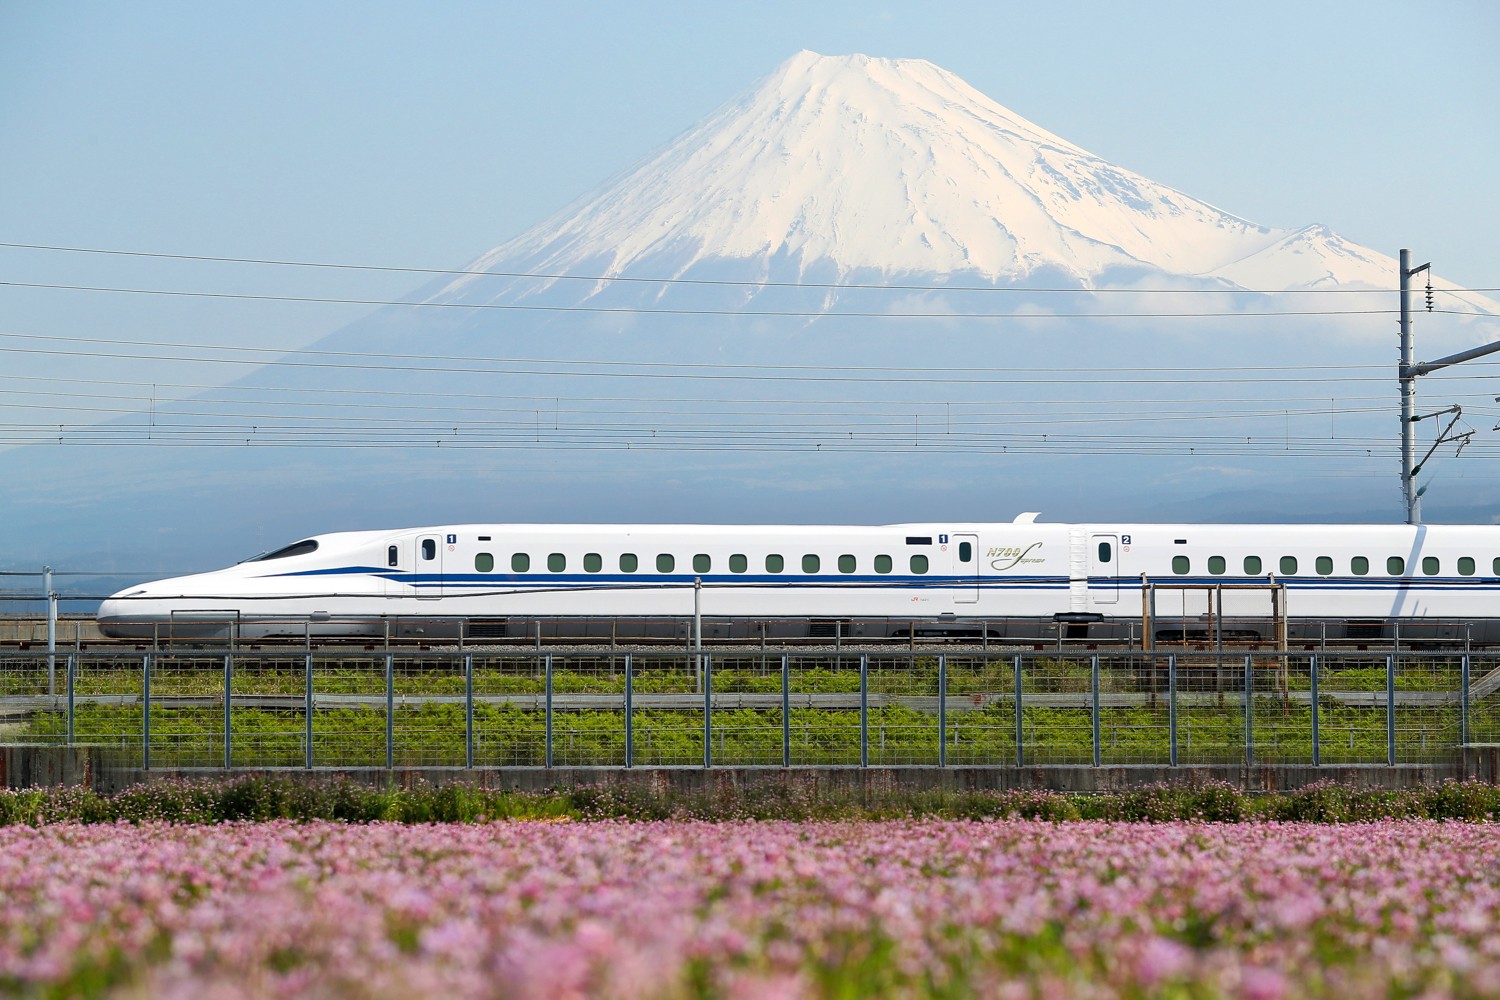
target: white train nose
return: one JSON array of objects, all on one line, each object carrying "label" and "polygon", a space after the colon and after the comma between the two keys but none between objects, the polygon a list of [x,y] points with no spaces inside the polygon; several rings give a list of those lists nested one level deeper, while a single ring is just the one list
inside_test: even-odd
[{"label": "white train nose", "polygon": [[96,614],[96,621],[101,633],[108,638],[149,638],[153,632],[154,623],[149,620],[149,602],[140,599],[149,596],[148,588],[134,587],[112,595],[101,603]]}]

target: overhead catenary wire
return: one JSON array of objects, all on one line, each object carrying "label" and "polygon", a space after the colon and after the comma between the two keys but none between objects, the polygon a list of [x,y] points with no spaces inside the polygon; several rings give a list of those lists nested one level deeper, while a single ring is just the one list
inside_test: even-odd
[{"label": "overhead catenary wire", "polygon": [[[944,310],[927,312],[831,310],[825,309],[675,308],[628,306],[554,305],[492,302],[474,303],[446,301],[236,293],[0,280],[0,287],[8,287],[226,300],[304,303],[438,309],[550,313],[687,316],[724,318],[739,317],[818,319],[840,318],[926,320],[1000,319],[1022,321],[1077,319],[1193,319],[1266,318],[1395,315],[1398,309],[1329,309],[1167,312],[1021,312],[987,313]],[[1074,294],[1089,295],[1089,289],[1076,289]]]},{"label": "overhead catenary wire", "polygon": [[[691,278],[679,276],[650,276],[499,271],[495,270],[382,265],[185,254],[0,241],[0,248],[37,250],[92,255],[317,269],[342,270],[462,277],[496,277],[550,281],[611,282],[644,284],[771,288],[802,288],[836,290],[940,291],[998,293],[1181,294],[1199,295],[1334,294],[1393,294],[1397,289],[1367,289],[1318,287],[1288,290],[1229,287],[1193,289],[1181,288],[1095,288],[1044,287],[1030,288],[1011,286],[884,282],[880,283]],[[1500,288],[1433,289],[1438,294],[1498,292]]]},{"label": "overhead catenary wire", "polygon": [[[470,362],[465,367],[413,366],[408,362],[427,360],[419,355],[363,354],[348,352],[295,352],[242,347],[184,346],[188,350],[279,355],[275,358],[198,357],[161,354],[128,354],[103,351],[77,351],[36,348],[0,348],[0,353],[149,361],[165,361],[246,366],[343,370],[423,372],[486,375],[512,375],[592,378],[733,380],[774,382],[913,383],[935,383],[977,385],[993,382],[1015,385],[1051,384],[1061,381],[1076,384],[1163,384],[1174,380],[1111,377],[1054,379],[1028,379],[1014,377],[1019,370],[987,370],[987,378],[955,378],[882,376],[870,377],[833,374],[833,368],[816,369],[821,374],[774,374],[778,366],[750,366],[772,374],[747,374],[741,371],[687,372],[672,369],[688,366],[663,363],[652,365],[667,371],[592,371],[579,369],[592,364],[603,367],[636,364],[628,362],[597,362],[575,361],[540,362],[453,358]],[[1314,384],[1385,381],[1378,375],[1349,376],[1262,377],[1212,379],[1200,377],[1177,380],[1197,384],[1212,382],[1236,384]],[[408,363],[397,365],[284,360],[286,353],[361,358],[398,358]],[[550,369],[479,367],[490,364],[574,366],[567,369],[556,367]],[[1257,369],[1218,368],[1220,372]],[[1199,376],[1209,371],[1181,370]],[[1127,371],[1123,369],[1096,369],[1088,371]],[[0,334],[4,337],[33,335]],[[731,367],[704,365],[708,368]],[[432,360],[446,360],[441,355]],[[1147,371],[1172,369],[1141,369]]]}]

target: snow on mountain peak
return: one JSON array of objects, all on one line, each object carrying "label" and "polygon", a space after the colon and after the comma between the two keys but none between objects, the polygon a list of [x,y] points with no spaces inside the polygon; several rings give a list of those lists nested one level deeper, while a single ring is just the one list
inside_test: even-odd
[{"label": "snow on mountain peak", "polygon": [[995,103],[951,73],[922,60],[800,53],[650,158],[479,262],[480,267],[521,259],[546,270],[572,269],[586,262],[615,274],[649,258],[680,273],[704,258],[791,259],[804,268],[827,260],[840,275],[867,268],[880,273],[975,273],[986,278],[1016,280],[1045,267],[1085,282],[1112,266],[1145,266],[1195,275],[1259,250],[1279,236],[1106,162]]},{"label": "snow on mountain peak", "polygon": [[[919,275],[1012,283],[1074,281],[1084,288],[1147,272],[1262,288],[1312,287],[1331,282],[1389,288],[1395,276],[1390,258],[1347,243],[1321,227],[1278,231],[1254,224],[1097,157],[1005,108],[954,75],[924,60],[822,55],[805,50],[651,156],[534,228],[478,259],[470,269],[518,272],[667,276],[702,273],[752,280],[771,278]],[[478,293],[463,278],[437,293],[437,298]]]}]

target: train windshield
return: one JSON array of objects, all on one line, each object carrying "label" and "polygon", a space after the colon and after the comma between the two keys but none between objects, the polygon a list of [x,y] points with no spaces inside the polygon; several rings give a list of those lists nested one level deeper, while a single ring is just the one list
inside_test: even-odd
[{"label": "train windshield", "polygon": [[264,561],[309,554],[317,550],[318,544],[317,540],[308,539],[291,544],[282,548],[247,559],[246,562]]}]

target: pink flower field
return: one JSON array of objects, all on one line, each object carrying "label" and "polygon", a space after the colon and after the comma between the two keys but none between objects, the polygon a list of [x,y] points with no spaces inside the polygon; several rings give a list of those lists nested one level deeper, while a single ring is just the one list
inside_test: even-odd
[{"label": "pink flower field", "polygon": [[902,821],[806,823],[512,823],[412,826],[390,824],[58,825],[0,828],[0,990],[11,995],[201,997],[810,997],[899,996],[1094,997],[1492,996],[1500,994],[1500,874],[1494,825],[1409,821],[1347,826]]}]

